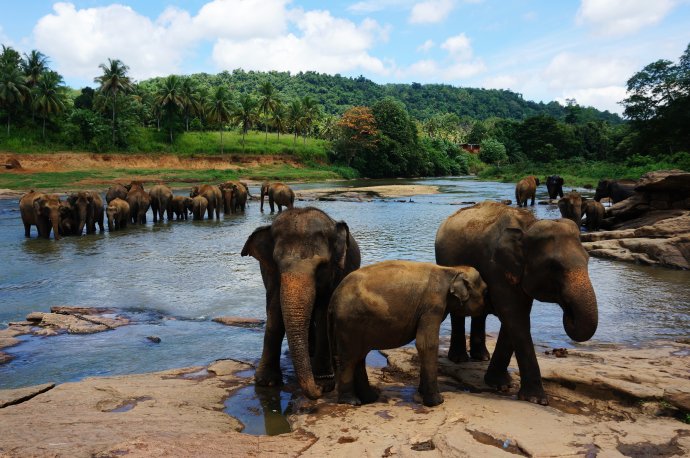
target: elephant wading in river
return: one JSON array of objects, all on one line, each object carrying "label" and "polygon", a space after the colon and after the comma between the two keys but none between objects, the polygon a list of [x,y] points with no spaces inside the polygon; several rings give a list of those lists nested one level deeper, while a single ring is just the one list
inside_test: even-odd
[{"label": "elephant wading in river", "polygon": [[192,199],[188,197],[182,196],[174,196],[172,199],[172,210],[178,221],[181,219],[188,220],[188,211],[192,209],[193,203]]},{"label": "elephant wading in river", "polygon": [[536,188],[538,187],[540,183],[538,178],[531,175],[524,178],[518,182],[516,186],[515,193],[516,200],[518,207],[524,206],[525,207],[527,206],[527,202],[531,197],[531,205],[533,206],[535,203]]},{"label": "elephant wading in river", "polygon": [[601,203],[594,200],[582,198],[582,213],[585,217],[584,224],[588,232],[599,230],[602,222],[605,216],[605,209]]},{"label": "elephant wading in river", "polygon": [[[327,308],[333,291],[347,274],[359,268],[360,262],[359,248],[346,223],[335,221],[319,209],[309,207],[291,209],[277,216],[271,225],[258,228],[250,235],[241,252],[242,256],[251,255],[259,261],[262,278],[266,289],[267,317],[262,355],[255,374],[257,385],[277,385],[282,383],[282,374],[280,366],[281,344],[286,334],[297,379],[306,396],[314,400],[322,395],[322,388],[315,383],[315,379],[325,383],[324,390],[333,389],[333,377],[327,331]],[[314,345],[313,367],[310,359],[310,340]]]},{"label": "elephant wading in river", "polygon": [[[206,198],[207,202],[208,219],[213,219],[214,210],[215,212],[216,218],[220,218],[220,209],[222,205],[222,194],[218,186],[212,185],[205,184],[193,187],[189,196],[193,198],[200,195]],[[200,216],[203,220],[203,215]]]},{"label": "elephant wading in river", "polygon": [[118,198],[123,199],[121,200],[126,200],[127,196],[128,190],[125,186],[119,184],[115,184],[108,189],[106,193],[106,203],[109,204],[113,199]]},{"label": "elephant wading in river", "polygon": [[153,219],[154,223],[160,219],[162,223],[164,214],[167,214],[168,221],[172,220],[172,202],[173,194],[171,189],[165,185],[160,184],[158,185],[154,185],[149,192],[151,208],[153,213]]},{"label": "elephant wading in river", "polygon": [[563,197],[564,195],[562,187],[564,183],[563,178],[558,175],[551,175],[546,178],[546,185],[550,200],[554,200],[558,197]]},{"label": "elephant wading in river", "polygon": [[438,352],[440,324],[450,312],[460,317],[484,314],[484,297],[487,288],[476,269],[464,266],[444,267],[429,263],[405,261],[385,261],[364,267],[348,275],[334,292],[330,302],[328,315],[329,339],[334,359],[337,363],[337,380],[338,402],[356,405],[375,401],[378,397],[378,392],[369,385],[365,364],[365,358],[370,350],[396,348],[414,340],[419,354],[420,368],[419,390],[425,406],[434,406],[443,402],[437,383]]},{"label": "elephant wading in river", "polygon": [[240,211],[245,212],[248,194],[248,189],[244,183],[231,181],[219,185],[219,187],[223,196],[224,209],[224,213],[236,213]]},{"label": "elephant wading in river", "polygon": [[115,198],[107,205],[106,211],[109,231],[112,231],[126,228],[128,222],[130,217],[130,208],[128,202],[119,198]]},{"label": "elephant wading in river", "polygon": [[598,202],[603,198],[609,197],[614,204],[626,199],[634,194],[634,189],[636,185],[636,182],[632,180],[600,180],[595,191],[594,200]]},{"label": "elephant wading in river", "polygon": [[203,220],[205,214],[208,207],[208,201],[205,197],[201,195],[197,195],[191,199],[191,211],[194,220]]},{"label": "elephant wading in river", "polygon": [[[579,228],[569,220],[537,220],[532,213],[491,202],[485,202],[460,210],[442,222],[436,236],[435,249],[437,263],[445,266],[468,265],[477,269],[488,286],[488,303],[500,320],[501,326],[495,349],[485,376],[485,383],[505,391],[511,384],[507,368],[514,352],[520,369],[521,384],[517,398],[545,405],[548,401],[543,389],[540,372],[530,332],[530,313],[533,300],[558,303],[563,310],[563,325],[568,336],[578,342],[589,340],[596,331],[598,322],[597,300],[588,275],[588,256],[581,244]],[[467,361],[464,332],[464,322],[451,316],[451,344],[448,356],[454,362]],[[472,319],[470,343],[470,356],[474,359],[488,359],[489,355],[485,345],[485,317]]]},{"label": "elephant wading in river", "polygon": [[573,221],[577,226],[579,228],[581,224],[583,201],[581,195],[575,191],[571,191],[558,201],[559,210],[563,218]]},{"label": "elephant wading in river", "polygon": [[59,226],[61,202],[59,196],[55,194],[46,194],[32,190],[20,198],[19,204],[20,212],[25,231],[25,236],[30,238],[30,231],[31,225],[36,225],[39,237],[49,239],[52,228],[55,240],[61,239]]},{"label": "elephant wading in river", "polygon": [[130,207],[130,221],[135,224],[146,224],[146,213],[150,206],[150,196],[144,189],[142,182],[133,182],[128,186],[130,187],[126,199]]},{"label": "elephant wading in river", "polygon": [[263,212],[264,196],[268,195],[269,204],[272,214],[274,211],[274,204],[278,206],[278,211],[281,212],[284,205],[288,209],[293,208],[295,196],[293,190],[288,185],[278,182],[273,183],[263,182],[261,188],[261,200],[260,211]]},{"label": "elephant wading in river", "polygon": [[100,232],[104,232],[104,210],[103,201],[99,193],[94,191],[80,191],[69,196],[68,201],[73,209],[74,217],[78,224],[76,235],[82,235],[85,226],[87,234],[96,233],[96,224],[98,224]]}]

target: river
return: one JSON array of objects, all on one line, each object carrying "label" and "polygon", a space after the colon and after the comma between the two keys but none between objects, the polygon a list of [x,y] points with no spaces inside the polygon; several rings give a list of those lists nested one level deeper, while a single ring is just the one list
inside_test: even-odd
[{"label": "river", "polygon": [[[15,358],[0,367],[0,388],[11,388],[47,382],[75,381],[86,376],[137,373],[208,363],[218,358],[233,358],[256,363],[260,355],[263,330],[228,327],[209,320],[220,315],[265,318],[264,290],[257,260],[239,255],[246,239],[256,227],[270,224],[276,215],[260,212],[258,202],[252,200],[245,214],[221,216],[221,220],[188,221],[153,224],[150,212],[146,226],[131,226],[125,231],[53,240],[25,239],[16,199],[0,200],[0,329],[12,321],[21,321],[31,311],[47,311],[55,305],[116,307],[125,311],[136,324],[97,334],[44,337],[23,336],[21,344],[3,350]],[[295,184],[294,189],[390,184],[419,184],[439,186],[440,194],[357,202],[327,201],[297,202],[298,206],[314,205],[336,219],[346,221],[361,248],[363,265],[392,258],[434,262],[434,237],[439,224],[465,202],[476,202],[487,199],[514,199],[514,185],[480,181],[469,178]],[[690,321],[690,272],[647,267],[592,258],[588,267],[599,302],[600,325],[593,339],[583,345],[594,346],[612,343],[635,345],[655,339],[687,337]],[[532,334],[536,342],[555,347],[572,347],[578,345],[568,339],[562,327],[562,314],[558,305],[535,302],[532,313]],[[540,218],[560,218],[557,206],[539,205],[530,208]],[[489,317],[488,331],[498,331],[498,319]],[[145,339],[152,334],[161,338],[160,345]],[[547,198],[544,186],[538,191],[537,200]],[[441,333],[449,333],[449,320],[445,321]],[[251,192],[258,196],[258,187],[252,185]]]}]

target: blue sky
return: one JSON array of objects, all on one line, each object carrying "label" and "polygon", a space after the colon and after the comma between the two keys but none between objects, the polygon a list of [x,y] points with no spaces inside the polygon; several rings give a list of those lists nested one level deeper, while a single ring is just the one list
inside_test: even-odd
[{"label": "blue sky", "polygon": [[358,0],[332,2],[297,0],[77,0],[61,2],[42,0],[24,0],[4,9],[0,22],[0,42],[25,52],[36,48],[49,57],[51,67],[60,72],[71,87],[92,85],[100,64],[108,58],[120,58],[129,68],[134,79],[199,72],[215,73],[240,67],[249,70],[315,71],[352,76],[362,75],[378,83],[395,82],[443,83],[458,86],[510,89],[523,94],[525,99],[541,101],[576,99],[578,103],[621,113],[627,78],[647,64],[661,58],[676,61],[690,42],[690,0]]}]

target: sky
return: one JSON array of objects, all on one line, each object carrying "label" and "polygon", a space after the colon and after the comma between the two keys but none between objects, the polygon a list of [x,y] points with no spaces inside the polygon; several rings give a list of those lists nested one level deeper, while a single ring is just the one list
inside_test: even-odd
[{"label": "sky", "polygon": [[378,83],[440,83],[464,87],[507,89],[520,93],[527,100],[550,102],[573,98],[581,105],[621,113],[627,79],[646,65],[661,58],[676,62],[690,42],[690,0],[363,0],[337,1],[279,0],[75,0],[62,2],[43,0],[0,0],[0,43],[26,53],[34,48],[48,56],[50,67],[60,73],[70,87],[95,86],[93,79],[100,73],[98,65],[114,57],[126,63],[135,81],[170,74],[212,73],[239,68],[247,70],[311,71],[348,76],[363,76]]}]

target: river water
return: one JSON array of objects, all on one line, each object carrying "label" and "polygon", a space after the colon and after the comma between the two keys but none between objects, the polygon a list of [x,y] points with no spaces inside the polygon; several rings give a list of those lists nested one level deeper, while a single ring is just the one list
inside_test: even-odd
[{"label": "river water", "polygon": [[[263,330],[228,327],[209,320],[222,315],[265,318],[264,289],[256,259],[239,256],[245,240],[256,227],[270,224],[276,215],[259,212],[259,203],[252,201],[245,214],[222,216],[220,220],[188,221],[153,224],[150,212],[147,225],[130,227],[126,231],[52,240],[25,239],[16,199],[0,201],[0,328],[12,321],[22,321],[30,311],[47,311],[55,305],[120,307],[137,324],[98,334],[43,337],[21,336],[22,344],[3,350],[15,357],[11,362],[0,366],[0,389],[43,383],[72,381],[88,376],[146,372],[208,363],[218,358],[233,358],[255,363],[260,356]],[[296,203],[321,208],[335,219],[346,221],[361,248],[363,265],[390,258],[434,262],[434,237],[439,224],[465,202],[476,202],[487,199],[514,199],[514,185],[464,178],[296,184],[295,189],[387,184],[426,184],[439,186],[441,194],[358,202],[322,201]],[[591,258],[589,268],[599,304],[600,325],[588,346],[615,343],[634,345],[660,338],[687,337],[690,321],[690,272],[652,268]],[[536,342],[555,347],[570,347],[578,345],[568,339],[562,327],[562,312],[557,305],[536,302],[532,312],[532,334]],[[529,208],[541,218],[561,217],[556,206],[538,205]],[[496,317],[489,317],[488,331],[497,331],[499,326]],[[161,338],[160,345],[145,339],[152,334]],[[442,326],[442,334],[449,333],[449,319]],[[545,189],[541,189],[536,198],[546,199]],[[258,195],[258,187],[250,187],[251,193]],[[287,372],[291,369],[289,361],[284,361]]]}]

